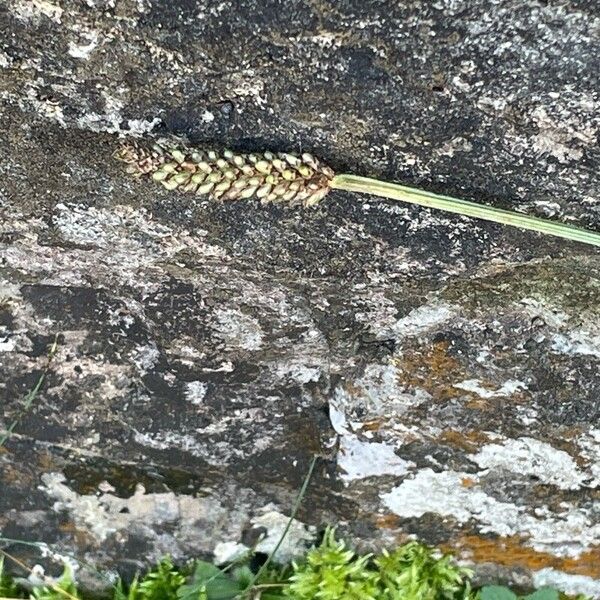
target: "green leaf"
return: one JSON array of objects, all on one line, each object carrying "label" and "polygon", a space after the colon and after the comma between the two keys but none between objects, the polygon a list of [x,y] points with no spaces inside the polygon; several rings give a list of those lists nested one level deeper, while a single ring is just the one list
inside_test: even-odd
[{"label": "green leaf", "polygon": [[246,565],[232,570],[232,578],[239,584],[242,589],[246,589],[253,582],[254,578],[254,574],[250,568]]},{"label": "green leaf", "polygon": [[113,588],[113,600],[127,600],[127,596],[123,582],[120,576]]},{"label": "green leaf", "polygon": [[11,578],[4,573],[4,557],[0,555],[0,596],[5,597],[14,598],[18,598],[22,596],[19,591],[13,582]]},{"label": "green leaf", "polygon": [[208,597],[205,585],[197,585],[194,583],[189,583],[181,586],[177,591],[177,598],[180,600],[206,600]]},{"label": "green leaf", "polygon": [[121,578],[118,579],[113,589],[113,600],[136,600],[137,598],[139,586],[139,576],[137,573],[129,586],[125,586]]},{"label": "green leaf", "polygon": [[205,561],[197,560],[195,563],[195,568],[193,576],[193,580],[202,580],[206,581],[210,579],[210,578],[222,576],[224,575],[222,571],[217,567],[213,564]]},{"label": "green leaf", "polygon": [[204,561],[197,561],[192,579],[190,583],[182,586],[177,590],[177,597],[181,600],[203,600],[204,597],[208,600],[231,600],[243,591],[244,587],[239,582],[232,579],[214,565]]},{"label": "green leaf", "polygon": [[481,600],[517,600],[517,596],[510,590],[504,586],[499,586],[493,585],[491,586],[484,586],[481,591]]},{"label": "green leaf", "polygon": [[533,593],[524,597],[523,600],[559,600],[559,595],[558,591],[554,589],[549,587],[544,587],[546,588],[541,588]]}]

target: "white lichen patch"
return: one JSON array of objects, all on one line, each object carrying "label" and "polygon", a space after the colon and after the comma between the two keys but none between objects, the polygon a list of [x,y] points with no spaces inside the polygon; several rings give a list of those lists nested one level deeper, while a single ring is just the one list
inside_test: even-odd
[{"label": "white lichen patch", "polygon": [[0,51],[0,68],[7,68],[11,66],[13,61],[11,57],[9,55],[2,51]]},{"label": "white lichen patch", "polygon": [[216,333],[225,343],[229,350],[238,349],[253,351],[261,349],[264,335],[260,324],[257,319],[245,313],[238,309],[228,308],[230,309],[217,309],[214,314],[216,323],[215,324]]},{"label": "white lichen patch", "polygon": [[142,119],[131,119],[127,120],[127,128],[121,128],[122,133],[132,137],[141,137],[151,132],[155,127],[161,123],[161,119],[155,116],[152,120]]},{"label": "white lichen patch", "polygon": [[[230,443],[231,436],[242,440],[251,425],[256,428],[260,423],[266,432],[266,423],[272,423],[272,413],[260,408],[241,407],[230,411],[226,414],[201,427],[195,426],[178,430],[162,430],[154,432],[146,432],[133,429],[135,441],[143,446],[159,450],[165,450],[174,449],[202,459],[213,465],[222,467],[242,458],[249,459],[249,449]],[[275,425],[271,425],[265,437],[253,436],[251,440],[255,449],[260,453],[272,443],[272,437],[277,431]]]},{"label": "white lichen patch", "polygon": [[316,329],[312,328],[304,332],[298,339],[281,338],[276,345],[279,351],[279,356],[272,366],[278,378],[285,379],[290,379],[294,382],[302,385],[318,381],[324,373],[328,371],[330,356],[327,342],[321,332]]},{"label": "white lichen patch", "polygon": [[434,328],[447,322],[458,314],[458,308],[442,301],[432,301],[413,310],[407,315],[396,322],[392,328],[394,334],[400,338],[420,335],[429,331]]},{"label": "white lichen patch", "polygon": [[56,212],[52,222],[65,241],[97,247],[103,247],[126,244],[131,251],[137,248],[143,243],[145,237],[149,245],[169,238],[172,233],[170,228],[154,221],[146,211],[136,209],[126,206],[117,206],[110,209],[99,209],[82,205],[70,205],[58,204],[55,208]]},{"label": "white lichen patch", "polygon": [[155,366],[159,358],[160,353],[155,343],[151,343],[141,346],[137,346],[132,353],[131,360],[133,362],[140,373],[144,373]]},{"label": "white lichen patch", "polygon": [[177,495],[173,492],[147,493],[142,485],[138,484],[132,496],[124,498],[100,490],[95,494],[79,494],[67,485],[65,477],[60,473],[47,473],[41,476],[43,484],[39,488],[54,502],[53,509],[57,512],[66,512],[73,521],[76,527],[88,533],[100,544],[113,535],[121,537],[135,534],[152,540],[153,550],[156,559],[167,553],[177,557],[183,555],[182,545],[194,547],[194,552],[210,552],[218,538],[224,535],[231,539],[240,538],[242,525],[248,518],[242,506],[225,507],[220,494],[208,494],[198,497],[187,495]]},{"label": "white lichen patch", "polygon": [[565,334],[557,334],[553,336],[552,348],[555,352],[565,354],[583,355],[592,356],[596,358],[600,358],[600,331],[594,331],[583,329],[574,331]]},{"label": "white lichen patch", "polygon": [[541,318],[546,325],[556,331],[551,334],[552,350],[559,354],[592,356],[600,359],[600,325],[598,309],[597,305],[590,305],[588,309],[576,314],[568,314],[559,306],[553,305],[549,300],[530,297],[521,299],[520,304],[524,307],[527,314],[533,318]]},{"label": "white lichen patch", "polygon": [[589,471],[593,479],[589,484],[590,487],[600,487],[600,429],[590,429],[587,433],[583,434],[575,440],[580,450],[580,456],[587,462]]},{"label": "white lichen patch", "polygon": [[[7,308],[12,317],[12,324],[0,326],[0,351],[7,352],[12,352],[16,354],[30,352],[32,348],[31,335],[36,333],[47,336],[52,325],[51,321],[47,319],[38,319],[33,306],[24,300],[20,290],[20,286],[0,276],[0,307]],[[7,254],[3,252],[2,257],[8,264]],[[46,360],[43,356],[39,361],[39,366],[43,365],[41,361]],[[12,361],[18,360],[16,357],[12,357]],[[31,369],[31,364],[27,368]]]},{"label": "white lichen patch", "polygon": [[[221,249],[205,243],[202,238],[202,230],[192,233],[184,229],[175,229],[157,222],[147,210],[118,205],[108,209],[99,209],[78,204],[72,205],[57,204],[52,224],[64,241],[101,251],[96,257],[101,257],[96,260],[95,274],[101,275],[106,267],[111,267],[107,274],[117,278],[121,273],[124,280],[133,285],[140,278],[135,276],[140,268],[149,268],[162,261],[174,257],[183,250],[193,253],[202,261],[213,259],[226,260],[227,254]],[[90,259],[82,253],[83,262],[82,269],[73,268],[68,271],[74,273],[87,270],[85,263]]]},{"label": "white lichen patch", "polygon": [[339,443],[337,455],[337,463],[342,472],[341,477],[345,483],[370,477],[387,475],[400,476],[407,474],[414,464],[401,458],[396,454],[392,445],[385,443],[372,442],[363,440],[350,430],[344,412],[335,401],[330,403],[329,412],[331,424],[339,437]]},{"label": "white lichen patch", "polygon": [[45,118],[56,122],[65,128],[67,125],[63,108],[57,101],[47,98],[40,99],[38,90],[33,86],[28,88],[24,94],[14,99],[19,105],[23,111],[28,111],[31,107],[38,114]]},{"label": "white lichen patch", "polygon": [[225,542],[219,542],[215,547],[213,551],[214,564],[218,566],[230,564],[236,562],[245,557],[250,555],[252,551],[250,548],[241,543],[230,541]]},{"label": "white lichen patch", "polygon": [[474,393],[483,398],[488,399],[499,397],[510,397],[520,391],[528,389],[526,383],[516,380],[507,380],[500,388],[494,389],[489,389],[483,386],[480,380],[476,379],[469,379],[452,385],[455,388]]},{"label": "white lichen patch", "polygon": [[549,567],[533,572],[533,583],[536,588],[549,587],[559,590],[566,594],[574,596],[581,594],[590,598],[600,598],[600,580],[588,576],[566,573]]},{"label": "white lichen patch", "polygon": [[[134,137],[140,137],[152,131],[162,120],[158,117],[150,119],[125,119],[122,114],[124,105],[121,99],[102,90],[102,95],[104,99],[104,112],[85,112],[77,117],[74,122],[70,119],[67,125],[73,125],[78,128],[98,133],[115,133],[121,136]],[[82,41],[77,43],[72,42],[69,47],[69,53],[75,58],[87,60],[100,42],[95,32],[84,32]],[[61,123],[66,128],[67,122],[63,119]],[[34,99],[30,99],[30,104],[35,105]],[[53,116],[45,114],[46,117]],[[42,114],[44,112],[37,110]]]},{"label": "white lichen patch", "polygon": [[36,20],[45,17],[57,23],[61,23],[61,18],[64,11],[56,2],[51,2],[48,0],[17,0],[13,4],[13,13],[18,19],[28,20],[32,19]]},{"label": "white lichen patch", "polygon": [[[77,393],[81,398],[76,410],[67,411],[60,416],[61,423],[74,431],[79,427],[86,427],[90,434],[79,442],[87,446],[95,446],[99,440],[98,436],[90,427],[111,404],[113,400],[119,401],[125,396],[135,376],[135,366],[127,362],[123,363],[110,362],[101,355],[88,354],[82,348],[88,338],[88,331],[83,330],[67,330],[61,332],[62,343],[58,344],[52,363],[52,371],[55,376],[52,381],[47,382],[45,390],[48,395],[59,398],[73,392]],[[48,361],[45,356],[39,358],[41,365]],[[93,379],[94,385],[88,389],[86,383]],[[87,390],[83,394],[82,389]]]},{"label": "white lichen patch", "polygon": [[304,363],[312,360],[309,358],[301,358],[287,360],[279,362],[276,367],[276,372],[279,377],[284,378],[289,378],[295,382],[302,385],[319,380],[323,371],[320,365],[308,365]]},{"label": "white lichen patch", "polygon": [[205,110],[201,116],[202,121],[206,123],[210,123],[214,121],[215,120],[215,116],[214,115],[211,111],[207,110]]},{"label": "white lichen patch", "polygon": [[99,35],[97,31],[90,30],[81,32],[81,39],[76,42],[72,41],[69,43],[68,54],[74,58],[85,60],[88,60],[90,56],[99,43]]},{"label": "white lichen patch", "polygon": [[361,377],[357,378],[346,384],[342,384],[334,391],[335,404],[341,408],[351,420],[351,415],[358,412],[362,413],[365,418],[392,415],[398,416],[410,409],[427,401],[431,397],[424,390],[418,390],[411,392],[406,392],[399,380],[397,366],[391,361],[386,364],[371,364],[366,367]]},{"label": "white lichen patch", "polygon": [[565,452],[555,448],[549,444],[529,437],[524,437],[517,439],[508,439],[501,443],[484,445],[471,459],[478,464],[481,468],[494,470],[500,469],[513,473],[536,477],[542,483],[553,485],[565,490],[572,490],[579,489],[589,477],[582,473],[573,458]]},{"label": "white lichen patch", "polygon": [[[48,558],[58,564],[69,567],[74,575],[74,580],[77,581],[77,572],[83,565],[71,555],[58,552],[45,544],[41,543],[35,544],[39,549],[41,558]],[[48,585],[49,580],[57,583],[60,577],[53,578],[45,574],[42,582],[35,582],[36,574],[45,572],[40,565],[33,565],[31,574],[27,579],[34,585]],[[107,571],[105,575],[111,581],[116,584],[118,577],[117,573],[113,572]]]},{"label": "white lichen patch", "polygon": [[207,383],[200,381],[193,381],[185,383],[185,397],[187,401],[194,405],[198,406],[202,404],[206,395],[208,387]]},{"label": "white lichen patch", "polygon": [[402,518],[421,517],[427,513],[435,513],[452,519],[461,525],[470,522],[477,523],[480,534],[492,533],[502,536],[520,535],[528,539],[527,543],[537,551],[550,553],[562,557],[577,557],[593,545],[600,543],[600,525],[586,511],[565,503],[563,513],[553,513],[545,508],[536,509],[532,515],[526,507],[499,501],[479,488],[479,477],[472,474],[452,471],[435,472],[427,467],[406,480],[388,493],[380,494],[385,506]]},{"label": "white lichen patch", "polygon": [[96,132],[117,133],[121,131],[121,124],[123,120],[121,113],[124,105],[122,100],[109,94],[104,89],[101,93],[104,99],[105,108],[103,113],[90,112],[80,116],[77,120],[77,127]]},{"label": "white lichen patch", "polygon": [[0,330],[0,352],[10,352],[14,351],[17,346],[17,341],[15,337],[9,337],[5,327],[1,325]]},{"label": "white lichen patch", "polygon": [[544,106],[538,106],[531,112],[531,118],[538,127],[538,133],[532,137],[533,149],[540,155],[551,155],[561,163],[567,163],[572,160],[578,160],[582,158],[583,154],[582,146],[594,145],[597,129],[590,125],[585,126],[577,119],[571,117],[558,121],[549,115]]},{"label": "white lichen patch", "polygon": [[48,473],[42,475],[43,486],[41,488],[54,502],[53,508],[57,513],[66,510],[71,514],[76,525],[87,530],[98,542],[103,542],[119,528],[118,519],[112,522],[107,508],[101,504],[98,498],[92,495],[81,496],[64,484],[65,476],[59,473]]},{"label": "white lichen patch", "polygon": [[399,340],[425,334],[436,327],[445,323],[459,313],[458,308],[446,302],[434,299],[414,309],[402,318],[397,318],[397,310],[392,301],[381,293],[374,293],[369,295],[365,309],[356,315],[357,320],[366,324],[371,332],[378,337],[393,337]]},{"label": "white lichen patch", "polygon": [[341,478],[346,482],[371,477],[387,475],[399,476],[406,475],[415,464],[398,457],[392,446],[385,443],[369,442],[361,440],[356,435],[346,434],[341,437],[337,457],[337,464],[342,470]]},{"label": "white lichen patch", "polygon": [[[134,436],[135,441],[143,446],[159,450],[177,449],[179,451],[186,452],[193,456],[200,458],[206,459],[210,461],[210,456],[201,440],[190,433],[179,433],[172,431],[163,431],[155,433],[146,433],[135,431]],[[215,457],[214,464],[218,464],[218,460]],[[236,452],[232,448],[232,454]]]},{"label": "white lichen patch", "polygon": [[[315,539],[316,529],[295,519],[291,523],[289,530],[273,557],[278,564],[286,564],[305,555],[307,546]],[[255,548],[256,552],[270,555],[275,549],[280,540],[289,521],[289,516],[278,512],[272,505],[265,507],[263,514],[253,518],[251,522],[254,528],[264,528],[266,532],[265,536],[259,541]]]}]

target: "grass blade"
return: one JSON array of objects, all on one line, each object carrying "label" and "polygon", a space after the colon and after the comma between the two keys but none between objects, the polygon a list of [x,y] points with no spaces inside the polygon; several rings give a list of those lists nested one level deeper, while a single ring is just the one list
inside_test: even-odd
[{"label": "grass blade", "polygon": [[385,182],[370,178],[346,174],[334,176],[331,184],[331,188],[354,192],[372,194],[377,196],[405,202],[430,208],[439,209],[464,216],[482,219],[498,223],[517,227],[595,246],[600,247],[600,233],[591,231],[554,221],[547,220],[493,207],[420,190],[394,183]]},{"label": "grass blade", "polygon": [[9,439],[20,420],[29,410],[33,402],[37,396],[43,384],[48,372],[57,349],[58,341],[58,333],[55,337],[48,355],[47,363],[38,380],[34,386],[25,397],[22,408],[17,416],[8,427],[5,431],[0,434],[0,448]]},{"label": "grass blade", "polygon": [[285,539],[290,529],[305,495],[315,467],[318,457],[313,455],[309,467],[301,488],[294,503],[290,516],[282,534],[275,547],[258,571],[248,586],[245,591],[246,594],[251,591],[261,576],[266,570]]}]

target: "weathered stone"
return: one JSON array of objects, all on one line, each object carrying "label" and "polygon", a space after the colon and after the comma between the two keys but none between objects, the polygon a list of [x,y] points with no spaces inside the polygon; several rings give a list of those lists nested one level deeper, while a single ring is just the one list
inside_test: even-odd
[{"label": "weathered stone", "polygon": [[[600,598],[600,375],[600,254],[592,248],[394,203],[333,191],[317,210],[262,207],[254,201],[215,204],[132,179],[112,157],[120,136],[180,135],[192,142],[247,151],[311,151],[337,170],[372,175],[599,229],[599,16],[595,2],[454,1],[395,3],[336,2],[201,2],[3,0],[0,4],[0,303],[0,426],[19,418],[14,435],[0,451],[0,534],[5,538],[45,542],[51,556],[67,556],[127,575],[168,553],[180,562],[195,555],[223,560],[269,534],[261,549],[268,553],[315,453],[322,456],[282,560],[290,557],[325,524],[336,523],[358,548],[376,550],[413,536],[455,551],[478,566],[479,581],[549,584]],[[44,372],[55,335],[59,344],[40,393],[27,413],[21,414],[22,400]],[[4,544],[32,565],[43,560],[35,548]]]}]

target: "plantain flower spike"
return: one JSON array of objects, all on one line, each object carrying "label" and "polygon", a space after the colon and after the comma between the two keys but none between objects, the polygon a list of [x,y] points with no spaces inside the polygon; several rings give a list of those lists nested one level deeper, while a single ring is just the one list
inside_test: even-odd
[{"label": "plantain flower spike", "polygon": [[219,153],[181,146],[170,146],[165,143],[156,143],[149,147],[143,146],[134,141],[123,144],[115,153],[115,157],[127,164],[127,171],[136,176],[149,176],[169,190],[176,189],[224,201],[257,197],[262,203],[281,202],[291,205],[313,206],[319,203],[329,191],[334,172],[307,152],[299,156],[291,154],[270,152],[243,154],[225,150]]},{"label": "plantain flower spike", "polygon": [[263,203],[283,203],[287,205],[315,206],[333,189],[371,195],[503,224],[600,247],[600,232],[591,231],[567,224],[421,190],[403,185],[350,174],[336,174],[310,154],[306,153],[300,156],[284,153],[275,154],[270,152],[250,154],[240,154],[227,150],[220,153],[189,148],[178,143],[162,142],[149,146],[143,146],[134,141],[123,145],[115,152],[116,157],[127,164],[127,171],[137,176],[149,176],[169,190],[177,189],[221,200],[257,198]]}]

